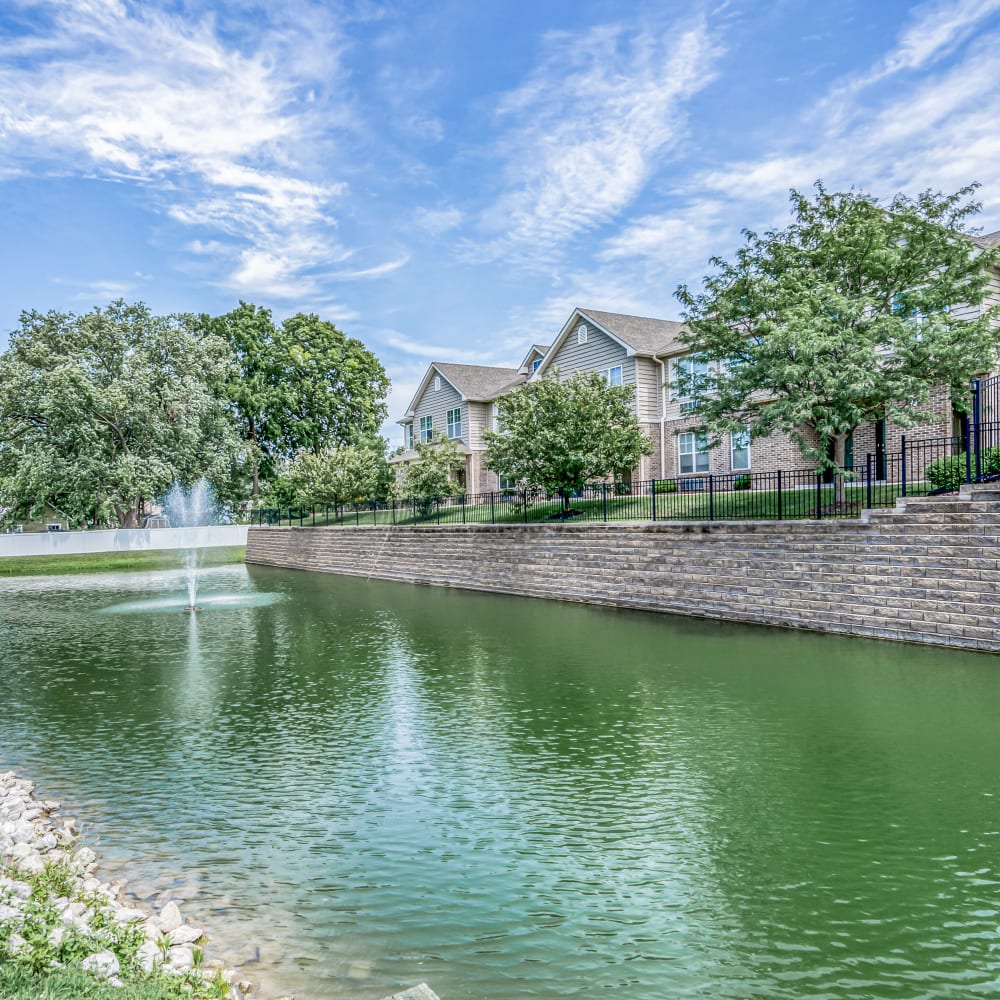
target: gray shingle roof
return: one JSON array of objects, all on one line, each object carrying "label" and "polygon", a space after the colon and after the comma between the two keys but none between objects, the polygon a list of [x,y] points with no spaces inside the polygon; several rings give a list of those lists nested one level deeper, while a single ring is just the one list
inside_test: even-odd
[{"label": "gray shingle roof", "polygon": [[524,382],[524,377],[514,368],[442,363],[435,362],[435,367],[467,398],[473,400],[491,400],[513,383]]},{"label": "gray shingle roof", "polygon": [[973,241],[985,249],[993,248],[1000,245],[1000,230],[992,233],[973,237]]},{"label": "gray shingle roof", "polygon": [[682,322],[604,312],[588,309],[578,309],[579,314],[589,317],[639,353],[651,355],[676,347],[679,335],[684,326]]}]

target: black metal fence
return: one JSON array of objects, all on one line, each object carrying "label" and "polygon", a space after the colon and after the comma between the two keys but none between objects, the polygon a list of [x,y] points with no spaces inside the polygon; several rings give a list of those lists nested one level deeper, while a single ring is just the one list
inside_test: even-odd
[{"label": "black metal fence", "polygon": [[972,382],[972,417],[964,420],[960,435],[908,441],[903,434],[898,452],[872,452],[837,476],[812,469],[700,475],[626,483],[594,483],[566,498],[537,491],[509,490],[444,497],[393,499],[330,504],[304,504],[253,510],[250,523],[255,526],[402,525],[437,524],[492,524],[567,521],[621,522],[628,521],[816,520],[857,517],[863,509],[892,507],[899,498],[958,489],[961,484],[1000,478],[1000,376]]}]

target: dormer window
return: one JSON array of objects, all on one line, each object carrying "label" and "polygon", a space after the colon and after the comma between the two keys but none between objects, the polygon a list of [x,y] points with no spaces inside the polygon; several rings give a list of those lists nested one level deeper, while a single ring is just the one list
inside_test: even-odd
[{"label": "dormer window", "polygon": [[577,330],[577,340],[578,344],[582,345],[587,343],[588,335],[588,329],[586,324],[581,324]]},{"label": "dormer window", "polygon": [[441,379],[440,375],[435,375],[434,379],[433,386],[434,391],[439,391],[441,388]]},{"label": "dormer window", "polygon": [[537,371],[542,361],[542,358],[536,358],[532,363],[532,372]]}]

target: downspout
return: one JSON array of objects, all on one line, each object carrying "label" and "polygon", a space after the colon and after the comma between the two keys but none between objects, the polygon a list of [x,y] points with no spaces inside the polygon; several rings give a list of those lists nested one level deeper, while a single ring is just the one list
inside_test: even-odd
[{"label": "downspout", "polygon": [[660,478],[667,478],[665,472],[665,431],[666,409],[666,371],[665,362],[658,356],[654,356],[654,359],[660,367],[661,373],[661,379],[659,392],[661,415],[659,423],[660,425],[659,443],[660,447]]}]

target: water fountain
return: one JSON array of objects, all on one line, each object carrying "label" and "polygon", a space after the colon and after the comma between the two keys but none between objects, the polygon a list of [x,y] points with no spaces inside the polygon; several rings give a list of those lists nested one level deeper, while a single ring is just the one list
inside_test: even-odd
[{"label": "water fountain", "polygon": [[[203,477],[186,489],[179,482],[175,482],[165,497],[164,506],[172,526],[186,528],[206,526],[215,515],[215,498],[208,481]],[[197,588],[198,548],[193,546],[185,550],[185,568],[188,603],[182,610],[191,613],[202,610],[196,603]]]}]

